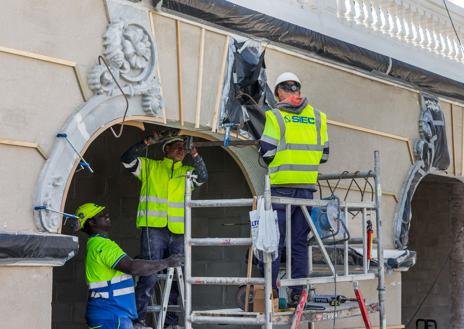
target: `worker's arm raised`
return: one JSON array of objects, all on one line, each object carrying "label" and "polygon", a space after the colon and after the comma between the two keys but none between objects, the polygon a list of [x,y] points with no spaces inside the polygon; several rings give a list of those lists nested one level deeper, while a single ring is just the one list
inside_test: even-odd
[{"label": "worker's arm raised", "polygon": [[195,147],[193,147],[191,151],[192,159],[193,157],[194,168],[195,174],[198,176],[196,180],[197,184],[201,185],[202,184],[208,181],[208,174],[207,170],[206,165],[202,157],[200,156]]},{"label": "worker's arm raised", "polygon": [[124,273],[136,276],[145,276],[157,273],[169,267],[177,267],[182,265],[185,256],[179,255],[173,255],[165,259],[159,260],[151,260],[133,259],[126,255],[114,266],[114,268]]},{"label": "worker's arm raised", "polygon": [[133,174],[138,177],[140,176],[140,170],[141,164],[139,158],[146,152],[146,148],[150,145],[157,143],[159,139],[159,135],[155,134],[154,136],[150,136],[146,138],[142,141],[131,146],[120,158],[123,165],[127,170]]}]

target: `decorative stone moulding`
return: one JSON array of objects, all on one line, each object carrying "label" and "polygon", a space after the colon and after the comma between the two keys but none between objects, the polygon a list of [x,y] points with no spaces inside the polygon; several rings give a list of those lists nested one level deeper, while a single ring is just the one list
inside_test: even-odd
[{"label": "decorative stone moulding", "polygon": [[450,157],[447,144],[444,113],[441,110],[438,98],[434,96],[426,94],[420,94],[421,113],[419,120],[419,134],[420,138],[415,141],[414,150],[416,161],[409,170],[400,192],[401,198],[395,213],[394,240],[396,248],[401,249],[406,249],[408,242],[408,235],[411,222],[411,202],[418,185],[425,176],[435,170],[445,170],[449,167],[450,161]]},{"label": "decorative stone moulding", "polygon": [[109,24],[106,32],[103,37],[103,44],[104,48],[103,57],[111,70],[111,74],[104,63],[97,64],[90,71],[88,75],[88,84],[90,89],[97,95],[113,95],[121,92],[115,82],[114,78],[116,79],[125,94],[129,96],[142,95],[142,107],[147,115],[160,115],[163,104],[160,89],[159,80],[156,76],[156,54],[153,40],[150,35],[143,26],[136,24],[129,24],[122,20],[119,20]]},{"label": "decorative stone moulding", "polygon": [[[103,37],[103,58],[111,71],[112,76],[103,62],[94,66],[88,74],[88,84],[94,95],[69,117],[62,128],[57,133],[66,134],[68,141],[63,138],[57,138],[50,152],[49,157],[41,171],[36,188],[33,202],[33,206],[44,206],[49,209],[60,210],[64,207],[66,192],[80,159],[76,151],[83,154],[90,143],[107,128],[122,121],[124,113],[121,103],[123,95],[115,82],[115,78],[128,100],[130,105],[127,111],[127,120],[142,118],[149,121],[152,117],[154,122],[162,121],[161,114],[163,104],[157,72],[157,59],[156,46],[151,36],[143,26],[118,19],[109,24],[106,32]],[[33,214],[34,222],[40,231],[59,233],[62,225],[62,215],[48,210],[34,210]],[[87,171],[83,171],[78,174],[92,175]]]}]

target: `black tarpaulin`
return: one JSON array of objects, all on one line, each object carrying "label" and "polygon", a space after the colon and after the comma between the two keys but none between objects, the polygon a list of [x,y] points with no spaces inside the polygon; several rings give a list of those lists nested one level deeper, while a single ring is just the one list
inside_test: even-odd
[{"label": "black tarpaulin", "polygon": [[79,246],[77,237],[73,236],[57,234],[38,234],[22,233],[0,232],[0,264],[29,263],[56,265],[62,265],[76,254]]},{"label": "black tarpaulin", "polygon": [[245,130],[254,138],[259,139],[264,128],[264,124],[265,120],[264,111],[275,103],[272,93],[267,84],[267,80],[265,72],[265,61],[264,63],[265,52],[258,43],[247,40],[240,41],[232,38],[229,47],[229,62],[227,74],[225,78],[223,101],[221,115],[221,126],[241,127],[239,128]]},{"label": "black tarpaulin", "polygon": [[162,7],[202,19],[223,27],[244,33],[302,49],[332,60],[368,71],[387,73],[390,76],[416,86],[420,89],[448,97],[464,100],[464,84],[389,57],[354,45],[313,31],[223,0],[210,1],[204,0],[165,0]]}]

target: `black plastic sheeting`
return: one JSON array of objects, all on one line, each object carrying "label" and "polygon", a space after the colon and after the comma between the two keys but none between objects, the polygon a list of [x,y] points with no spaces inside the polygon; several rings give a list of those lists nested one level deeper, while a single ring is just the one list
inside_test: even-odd
[{"label": "black plastic sheeting", "polygon": [[[369,71],[385,73],[394,78],[402,80],[419,88],[437,94],[453,98],[464,100],[464,84],[459,82],[394,59],[390,61],[389,57],[342,41],[284,21],[223,0],[210,1],[206,0],[163,0],[163,7],[172,10],[188,15],[237,31],[291,46],[314,53],[322,57]],[[154,0],[155,5],[160,1]]]},{"label": "black plastic sheeting", "polygon": [[229,47],[234,59],[229,64],[229,68],[224,91],[226,94],[224,98],[221,126],[231,125],[248,131],[255,139],[259,139],[264,128],[265,119],[264,112],[267,108],[271,108],[275,103],[273,95],[267,84],[267,80],[265,72],[265,51],[261,50],[257,47],[233,39]]},{"label": "black plastic sheeting", "polygon": [[77,237],[73,236],[57,234],[39,234],[17,233],[2,232],[0,235],[0,264],[29,263],[34,263],[48,265],[62,265],[76,254],[79,246]]}]

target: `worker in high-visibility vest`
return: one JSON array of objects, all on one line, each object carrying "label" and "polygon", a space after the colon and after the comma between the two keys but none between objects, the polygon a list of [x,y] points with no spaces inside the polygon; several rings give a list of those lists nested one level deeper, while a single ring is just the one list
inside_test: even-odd
[{"label": "worker in high-visibility vest", "polygon": [[137,313],[135,300],[133,275],[150,275],[169,267],[181,266],[183,255],[173,255],[166,259],[156,261],[132,259],[119,247],[117,243],[109,239],[108,235],[111,227],[111,222],[108,214],[104,211],[105,207],[92,203],[87,203],[80,206],[75,212],[79,219],[79,229],[89,235],[85,261],[85,270],[89,291],[86,314],[88,328],[111,329],[134,329],[132,320],[137,319]]},{"label": "worker in high-visibility vest", "polygon": [[[277,77],[274,87],[274,92],[279,101],[274,109],[266,111],[266,118],[264,130],[260,142],[260,151],[265,161],[268,165],[271,185],[271,194],[275,196],[308,199],[312,199],[315,191],[318,177],[319,164],[328,161],[329,149],[326,115],[311,106],[306,97],[302,97],[300,92],[301,82],[295,73],[285,72]],[[303,278],[308,276],[308,255],[307,240],[309,232],[309,226],[300,208],[293,206],[291,210],[292,224],[291,238],[292,242],[292,278]],[[273,208],[277,210],[280,235],[278,258],[272,264],[273,287],[276,288],[276,283],[281,257],[281,253],[285,243],[286,223],[285,205],[273,204]],[[292,289],[292,298],[297,298],[303,287],[299,286]]]},{"label": "worker in high-visibility vest", "polygon": [[[186,173],[193,172],[197,177],[194,184],[200,185],[208,180],[208,176],[205,163],[194,146],[190,151],[193,161],[193,167],[182,164],[186,153],[183,139],[178,136],[160,139],[159,134],[155,131],[153,136],[148,137],[141,142],[134,145],[122,155],[121,160],[124,166],[141,181],[140,195],[136,223],[137,228],[141,229],[141,258],[157,260],[171,254],[184,254],[184,201]],[[139,314],[138,322],[143,324],[147,307],[157,281],[156,276],[142,276],[137,283],[136,290],[137,309]],[[144,157],[147,146],[161,141],[164,155],[163,160],[155,160]],[[177,327],[178,319],[175,313],[168,312],[165,321],[165,327]],[[177,304],[178,291],[177,286],[173,284],[169,301],[170,306]]]}]

